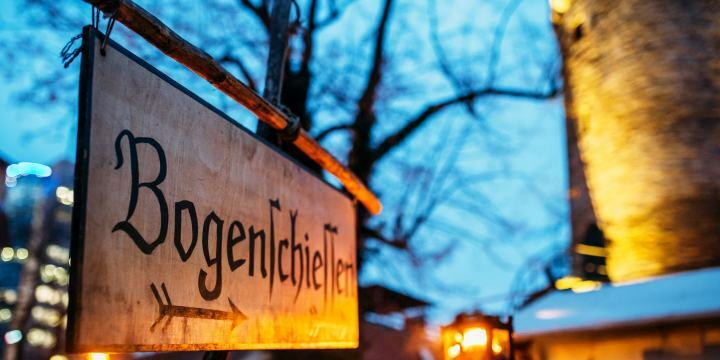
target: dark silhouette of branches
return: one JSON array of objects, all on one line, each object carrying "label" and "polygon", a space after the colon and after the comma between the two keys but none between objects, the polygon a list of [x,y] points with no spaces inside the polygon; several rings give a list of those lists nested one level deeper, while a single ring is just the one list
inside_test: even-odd
[{"label": "dark silhouette of branches", "polygon": [[[502,54],[503,43],[516,40],[516,30],[538,31],[531,27],[523,27],[522,0],[498,3],[498,14],[488,30],[460,27],[462,42],[441,32],[453,5],[448,2],[419,3],[384,0],[376,3],[359,0],[297,0],[301,19],[291,27],[289,57],[281,97],[283,104],[300,117],[303,127],[334,151],[364,181],[383,196],[388,210],[377,219],[358,212],[358,251],[363,261],[379,254],[382,247],[404,255],[409,264],[417,269],[417,280],[434,278],[423,272],[424,266],[447,259],[460,242],[470,244],[501,269],[517,265],[495,253],[492,247],[526,232],[552,232],[558,228],[541,229],[523,224],[522,219],[510,219],[482,186],[499,181],[513,181],[535,196],[546,210],[561,219],[565,214],[533,184],[533,180],[516,173],[504,162],[505,152],[513,147],[493,131],[494,111],[508,101],[544,103],[561,93],[560,59],[557,55],[533,61],[539,72],[526,81],[505,82],[522,71],[507,67],[507,54]],[[202,4],[209,15],[201,16],[171,9],[164,3],[148,0],[146,7],[214,57],[256,91],[260,91],[270,21],[268,0],[207,1]],[[74,35],[89,18],[89,11],[67,0],[24,0],[22,17],[29,26]],[[23,102],[45,106],[53,100],[65,110],[62,124],[72,124],[70,114],[75,103],[75,74],[58,69],[35,76]],[[116,40],[164,70],[178,68],[158,54],[148,50],[138,38],[119,27],[113,34]],[[59,51],[40,38],[29,38],[22,47],[14,46],[12,56],[32,58],[43,51]],[[462,162],[473,157],[490,157],[498,163],[491,168],[468,169]],[[479,233],[463,223],[481,224],[488,233]],[[472,41],[488,45],[471,50],[466,45]],[[188,9],[190,2],[178,1],[178,9]],[[436,283],[435,287],[445,289],[451,285]],[[2,51],[3,59],[11,59],[8,51]],[[473,50],[481,56],[463,56]],[[443,240],[428,245],[435,237]],[[422,13],[421,21],[411,17]]]},{"label": "dark silhouette of branches", "polygon": [[254,14],[268,32],[270,28],[270,16],[269,7],[266,0],[261,0],[259,4],[255,4],[250,0],[238,0],[239,4],[240,4]]},{"label": "dark silhouette of branches", "polygon": [[547,92],[535,92],[522,90],[486,88],[481,90],[471,92],[446,100],[428,106],[414,118],[407,121],[405,126],[392,135],[388,136],[373,152],[372,159],[379,159],[392,149],[397,146],[416,131],[428,120],[450,106],[476,100],[479,98],[487,96],[503,96],[541,100],[550,99],[558,95],[560,89],[554,88]]}]

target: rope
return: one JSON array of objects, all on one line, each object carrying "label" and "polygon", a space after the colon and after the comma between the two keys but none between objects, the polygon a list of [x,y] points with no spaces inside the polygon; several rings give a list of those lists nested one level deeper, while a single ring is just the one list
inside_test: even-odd
[{"label": "rope", "polygon": [[100,54],[103,56],[107,55],[105,50],[116,20],[117,16],[117,11],[114,11],[110,17],[107,24],[105,33],[100,49]]},{"label": "rope", "polygon": [[74,60],[80,54],[82,50],[82,46],[78,46],[73,48],[75,42],[82,37],[82,33],[77,35],[76,35],[69,40],[64,46],[61,51],[60,56],[65,68],[68,68],[69,66]]}]

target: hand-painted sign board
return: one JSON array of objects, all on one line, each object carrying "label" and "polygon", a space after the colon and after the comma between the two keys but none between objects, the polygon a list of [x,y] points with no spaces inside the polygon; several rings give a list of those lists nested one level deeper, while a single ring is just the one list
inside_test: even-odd
[{"label": "hand-painted sign board", "polygon": [[82,61],[73,237],[68,344],[70,352],[104,351],[109,352],[244,349],[315,348],[350,348],[358,345],[357,268],[355,246],[355,206],[351,200],[164,75],[110,40],[102,56],[100,35],[88,28],[85,32]]}]

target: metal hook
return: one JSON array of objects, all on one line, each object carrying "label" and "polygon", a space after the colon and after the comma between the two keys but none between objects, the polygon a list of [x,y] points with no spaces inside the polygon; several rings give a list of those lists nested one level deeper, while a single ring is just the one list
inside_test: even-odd
[{"label": "metal hook", "polygon": [[99,27],[100,15],[100,10],[93,6],[91,9],[92,9],[92,13],[91,24],[93,27],[97,29]]},{"label": "metal hook", "polygon": [[283,111],[286,115],[289,121],[285,128],[277,131],[280,140],[288,142],[294,142],[298,137],[300,133],[301,126],[301,122],[299,117],[293,114],[290,110],[283,106],[280,106]]},{"label": "metal hook", "polygon": [[116,11],[112,13],[113,14],[109,17],[104,37],[101,46],[100,50],[100,54],[104,56],[106,55],[106,51],[105,50],[116,20],[117,11]]}]

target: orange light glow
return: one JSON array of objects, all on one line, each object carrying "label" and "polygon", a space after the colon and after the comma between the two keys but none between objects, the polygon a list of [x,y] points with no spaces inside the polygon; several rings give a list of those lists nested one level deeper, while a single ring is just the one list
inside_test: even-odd
[{"label": "orange light glow", "polygon": [[486,330],[482,328],[470,328],[465,330],[463,334],[463,338],[461,344],[463,350],[466,350],[478,347],[483,347],[487,345],[488,338]]},{"label": "orange light glow", "polygon": [[593,291],[597,290],[602,286],[600,282],[588,280],[584,280],[577,284],[572,287],[572,291],[575,293],[581,293]]},{"label": "orange light glow", "polygon": [[583,255],[601,257],[606,257],[607,250],[604,247],[594,246],[583,244],[577,244],[575,249],[576,253]]},{"label": "orange light glow", "polygon": [[105,353],[92,353],[88,354],[88,359],[91,360],[107,360],[109,359],[109,355]]},{"label": "orange light glow", "polygon": [[501,353],[504,350],[497,339],[493,339],[492,344],[492,349],[493,353],[497,355]]},{"label": "orange light glow", "polygon": [[455,358],[459,356],[461,352],[461,348],[459,344],[454,344],[454,345],[448,348],[447,350],[447,354],[449,358]]},{"label": "orange light glow", "polygon": [[582,279],[578,277],[574,276],[567,276],[560,279],[556,280],[555,285],[556,289],[560,290],[564,290],[572,288],[572,287],[581,282],[582,282]]},{"label": "orange light glow", "polygon": [[562,14],[568,11],[571,5],[571,1],[569,0],[550,0],[550,6],[553,11],[557,13]]}]

